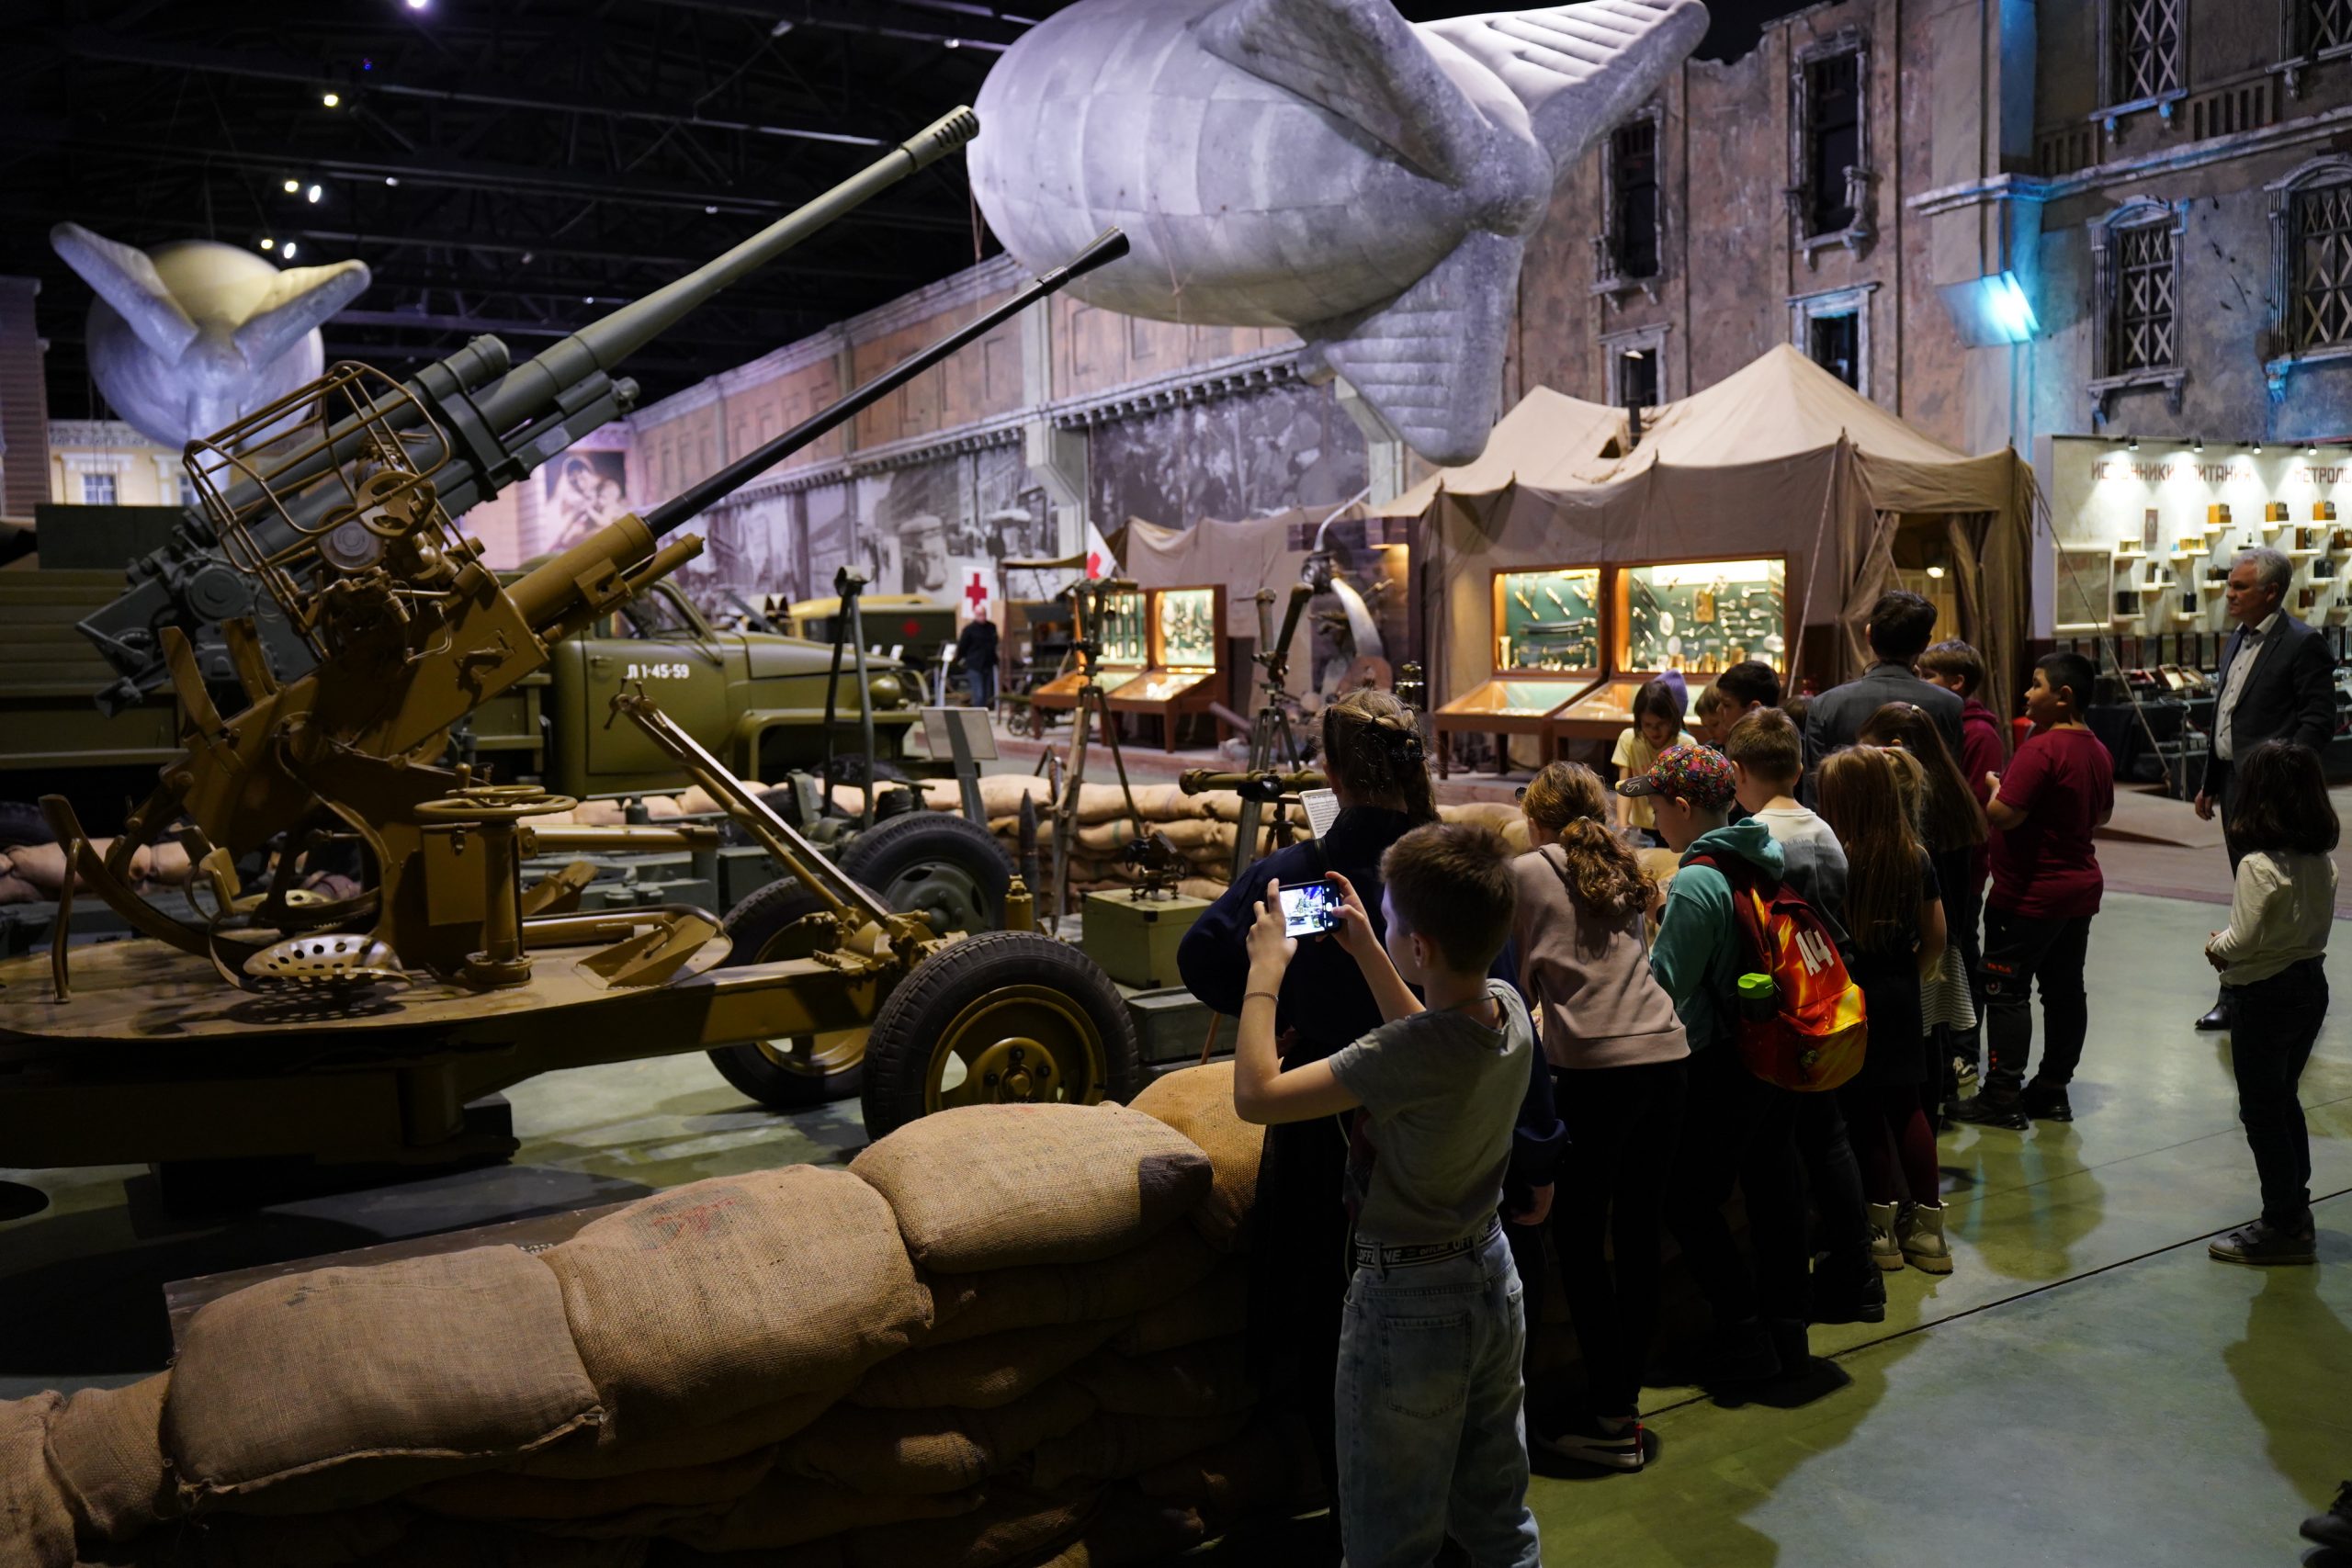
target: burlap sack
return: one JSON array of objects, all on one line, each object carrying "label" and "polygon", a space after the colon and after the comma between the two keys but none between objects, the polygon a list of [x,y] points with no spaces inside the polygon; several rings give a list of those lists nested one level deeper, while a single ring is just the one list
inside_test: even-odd
[{"label": "burlap sack", "polygon": [[642,1568],[652,1543],[645,1539],[562,1539],[536,1529],[419,1515],[396,1546],[362,1560],[356,1568]]},{"label": "burlap sack", "polygon": [[[406,1543],[421,1517],[399,1504],[379,1504],[320,1514],[272,1517],[215,1512],[198,1520],[166,1521],[109,1560],[143,1568],[399,1568],[433,1562],[423,1542],[413,1551]],[[99,1568],[86,1559],[80,1568]]]},{"label": "burlap sack", "polygon": [[1219,1250],[1233,1251],[1242,1244],[1244,1227],[1254,1207],[1257,1179],[1265,1134],[1264,1128],[1243,1122],[1234,1109],[1233,1063],[1228,1059],[1164,1074],[1147,1086],[1130,1103],[1130,1108],[1172,1127],[1199,1146],[1211,1161],[1214,1176],[1210,1198],[1193,1213],[1194,1224]]},{"label": "burlap sack", "polygon": [[907,1247],[924,1269],[947,1273],[1105,1258],[1136,1247],[1190,1212],[1206,1196],[1212,1175],[1208,1160],[1190,1140],[1153,1119],[1114,1105],[997,1104],[956,1108],[910,1122],[861,1153],[849,1168],[888,1198]]},{"label": "burlap sack", "polygon": [[845,1384],[743,1412],[706,1426],[632,1438],[613,1422],[603,1426],[593,1447],[577,1441],[555,1445],[502,1468],[510,1473],[580,1482],[718,1463],[783,1442],[813,1422],[848,1391]]},{"label": "burlap sack", "polygon": [[1038,1485],[1051,1487],[1086,1481],[1107,1481],[1136,1476],[1206,1447],[1230,1439],[1250,1423],[1248,1412],[1211,1416],[1122,1416],[1100,1411],[1074,1431],[1039,1444],[1032,1458],[1031,1473]]},{"label": "burlap sack", "polygon": [[1177,885],[1177,891],[1184,896],[1200,898],[1213,902],[1222,897],[1229,884],[1225,879],[1202,876],[1193,876],[1181,879]]},{"label": "burlap sack", "polygon": [[571,1332],[622,1443],[685,1431],[838,1383],[901,1347],[928,1318],[929,1303],[899,1241],[889,1209],[866,1184],[836,1168],[796,1166],[689,1184],[603,1217],[544,1256],[560,1284]]},{"label": "burlap sack", "polygon": [[[977,1492],[936,1495],[863,1495],[777,1472],[720,1515],[677,1524],[666,1532],[668,1538],[705,1552],[745,1551],[790,1547],[835,1536],[848,1530],[907,1520],[943,1519],[977,1509],[983,1500]],[[929,1560],[944,1563],[956,1562],[953,1557]]]},{"label": "burlap sack", "polygon": [[966,1490],[1010,1469],[1042,1442],[1074,1430],[1094,1412],[1094,1401],[1075,1384],[1057,1380],[996,1409],[880,1410],[844,1405],[831,1413],[786,1448],[783,1463],[797,1474],[860,1493],[932,1495]]},{"label": "burlap sack", "polygon": [[1137,838],[1132,823],[1123,818],[1109,821],[1080,827],[1074,836],[1079,852],[1101,860],[1119,855],[1126,844]]},{"label": "burlap sack", "polygon": [[626,810],[622,803],[616,800],[582,800],[572,813],[576,824],[583,826],[611,827],[624,825],[627,819]]},{"label": "burlap sack", "polygon": [[253,1511],[311,1512],[380,1500],[440,1475],[497,1466],[601,1420],[595,1388],[572,1345],[557,1281],[537,1259],[513,1247],[495,1247],[359,1268],[328,1268],[258,1284],[205,1304],[183,1328],[163,1422],[184,1506],[228,1505]]},{"label": "burlap sack", "polygon": [[151,845],[145,878],[150,883],[169,886],[179,886],[187,884],[191,874],[192,860],[186,847],[175,840]]},{"label": "burlap sack", "polygon": [[31,885],[42,899],[54,899],[62,889],[67,870],[67,861],[63,845],[52,843],[12,846],[9,852],[11,874]]},{"label": "burlap sack", "polygon": [[1038,1568],[1138,1568],[1168,1562],[1205,1539],[1205,1524],[1195,1508],[1146,1496],[1131,1483],[1121,1483],[1106,1488],[1082,1535]]},{"label": "burlap sack", "polygon": [[1097,1263],[1005,1269],[975,1274],[933,1276],[930,1280],[934,1303],[934,1326],[920,1343],[938,1346],[1018,1328],[1127,1317],[1176,1299],[1208,1276],[1216,1265],[1216,1255],[1193,1226],[1173,1226],[1139,1248]]},{"label": "burlap sack", "polygon": [[845,1544],[844,1560],[859,1568],[994,1568],[1046,1556],[1080,1535],[1090,1522],[1098,1493],[1093,1487],[1057,1492],[997,1482],[986,1487],[982,1505],[972,1511],[933,1519],[912,1519],[860,1530]]},{"label": "burlap sack", "polygon": [[848,1404],[869,1408],[912,1410],[944,1407],[981,1411],[1007,1404],[1035,1390],[1109,1340],[1121,1325],[1115,1323],[1073,1324],[1047,1333],[1021,1329],[908,1352],[875,1366],[847,1396]]},{"label": "burlap sack", "polygon": [[43,901],[47,896],[30,882],[15,874],[0,874],[0,906]]},{"label": "burlap sack", "polygon": [[1111,1347],[1122,1355],[1135,1359],[1247,1331],[1248,1322],[1249,1281],[1245,1258],[1232,1258],[1182,1296],[1139,1314],[1114,1337]]},{"label": "burlap sack", "polygon": [[[1006,773],[984,774],[978,782],[984,810],[992,822],[999,818],[1016,820],[1023,798],[1036,799],[1041,818],[1045,812],[1050,793],[1046,779],[1038,776]],[[960,793],[952,780],[933,781],[925,786],[927,801],[935,788],[944,796],[944,809],[957,809],[960,806]]]},{"label": "burlap sack", "polygon": [[1212,820],[1195,818],[1168,822],[1156,828],[1180,851],[1190,852],[1197,852],[1223,855],[1229,858],[1235,842],[1236,831],[1232,825]]},{"label": "burlap sack", "polygon": [[653,795],[642,797],[642,802],[649,822],[659,822],[679,818],[686,813],[677,795]]},{"label": "burlap sack", "polygon": [[119,1389],[84,1389],[74,1395],[48,1424],[47,1459],[85,1532],[110,1542],[127,1542],[176,1509],[177,1497],[163,1450],[162,1419],[170,1376],[166,1372]]},{"label": "burlap sack", "polygon": [[1259,1393],[1250,1372],[1246,1337],[1236,1335],[1132,1359],[1102,1350],[1073,1367],[1069,1380],[1091,1393],[1103,1412],[1117,1415],[1181,1417],[1227,1416],[1250,1410]]},{"label": "burlap sack", "polygon": [[1295,1417],[1260,1418],[1229,1438],[1142,1472],[1136,1483],[1148,1497],[1196,1507],[1213,1520],[1221,1520],[1251,1506],[1307,1502],[1304,1493],[1319,1490],[1312,1447],[1304,1425]]},{"label": "burlap sack", "polygon": [[542,1520],[580,1521],[653,1508],[717,1511],[751,1492],[770,1475],[777,1458],[773,1446],[729,1460],[685,1468],[642,1472],[593,1481],[552,1479],[504,1472],[483,1472],[449,1478],[412,1490],[404,1499],[427,1511],[456,1517],[511,1521]]},{"label": "burlap sack", "polygon": [[23,1399],[0,1403],[0,1568],[71,1568],[75,1561],[74,1517],[44,1458],[44,1430],[63,1401],[55,1393],[44,1393]]}]

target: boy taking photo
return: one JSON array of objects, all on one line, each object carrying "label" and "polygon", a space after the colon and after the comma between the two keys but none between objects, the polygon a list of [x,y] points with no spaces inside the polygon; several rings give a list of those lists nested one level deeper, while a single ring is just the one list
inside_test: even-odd
[{"label": "boy taking photo", "polygon": [[1344,901],[1332,935],[1357,964],[1387,1021],[1328,1058],[1283,1071],[1276,1052],[1273,1001],[1298,942],[1289,936],[1274,883],[1249,935],[1250,971],[1236,1054],[1235,1109],[1245,1121],[1270,1125],[1362,1108],[1348,1185],[1358,1210],[1336,1388],[1341,1540],[1353,1568],[1430,1563],[1452,1537],[1478,1568],[1533,1568],[1541,1562],[1537,1528],[1528,1506],[1521,1366],[1525,1331],[1521,1284],[1497,1213],[1533,1049],[1532,1026],[1516,992],[1487,973],[1509,936],[1515,892],[1502,836],[1467,824],[1427,824],[1405,835],[1382,856],[1385,947],[1351,883],[1330,874]]}]

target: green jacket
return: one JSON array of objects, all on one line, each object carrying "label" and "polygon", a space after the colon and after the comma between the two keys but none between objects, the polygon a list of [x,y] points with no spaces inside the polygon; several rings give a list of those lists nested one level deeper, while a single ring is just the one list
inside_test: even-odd
[{"label": "green jacket", "polygon": [[1675,1005],[1695,1055],[1728,1032],[1724,1021],[1733,1014],[1737,979],[1747,964],[1738,942],[1730,884],[1718,869],[1690,865],[1693,855],[1745,858],[1776,881],[1783,874],[1783,851],[1761,823],[1752,818],[1705,833],[1686,851],[1673,881],[1651,958],[1654,974]]}]

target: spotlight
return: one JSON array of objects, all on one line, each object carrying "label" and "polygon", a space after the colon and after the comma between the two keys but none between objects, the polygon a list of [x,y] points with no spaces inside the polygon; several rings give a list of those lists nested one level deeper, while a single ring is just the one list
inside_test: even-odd
[{"label": "spotlight", "polygon": [[1946,575],[1946,569],[1940,565],[1931,565],[1926,568],[1926,575],[1932,580],[1940,580]]},{"label": "spotlight", "polygon": [[793,31],[796,25],[790,18],[780,18],[771,27],[771,38],[780,38]]},{"label": "spotlight", "polygon": [[275,250],[276,243],[273,237],[264,237],[259,242],[259,248],[266,252]]},{"label": "spotlight", "polygon": [[322,189],[321,186],[314,183],[308,186],[304,194],[306,201],[311,204],[316,204],[321,201],[322,195]]},{"label": "spotlight", "polygon": [[2305,443],[2303,450],[2306,457],[2315,457],[2318,454],[2318,447],[2315,440],[2309,440]]},{"label": "spotlight", "polygon": [[2250,444],[2252,454],[2258,456],[2263,452],[2263,443],[2257,438]]},{"label": "spotlight", "polygon": [[718,213],[718,205],[712,204],[705,207],[704,210],[707,215],[714,215]]},{"label": "spotlight", "polygon": [[322,103],[324,107],[332,109],[339,107],[342,101],[339,94],[333,91],[327,91],[322,94]]},{"label": "spotlight", "polygon": [[285,194],[292,195],[298,193],[300,188],[300,183],[297,180],[290,177],[282,182],[282,188]]},{"label": "spotlight", "polygon": [[2192,451],[2200,454],[2204,451],[2204,444],[2200,435],[2192,439]]},{"label": "spotlight", "polygon": [[959,49],[961,44],[960,39],[951,37],[944,40],[944,47],[950,50]]},{"label": "spotlight", "polygon": [[429,0],[405,0],[406,6],[413,11],[421,11],[426,8],[429,4]]},{"label": "spotlight", "polygon": [[283,254],[287,259],[291,260],[296,256],[297,245],[295,242],[289,241],[283,246]]},{"label": "spotlight", "polygon": [[384,179],[384,185],[389,187],[397,187],[400,184],[398,177],[387,175]]},{"label": "spotlight", "polygon": [[2127,450],[2136,452],[2139,448],[2140,443],[2135,434],[2127,437],[2126,442]]},{"label": "spotlight", "polygon": [[596,298],[594,296],[583,297],[583,303],[589,305],[593,305],[596,303]]}]

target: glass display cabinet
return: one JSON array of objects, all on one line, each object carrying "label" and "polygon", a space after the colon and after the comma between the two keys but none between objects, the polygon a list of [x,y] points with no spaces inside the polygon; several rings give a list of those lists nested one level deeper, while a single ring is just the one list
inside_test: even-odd
[{"label": "glass display cabinet", "polygon": [[1633,722],[1632,706],[1642,685],[1655,677],[1655,672],[1621,674],[1601,682],[1577,699],[1553,714],[1544,731],[1545,758],[1555,759],[1562,755],[1564,741],[1581,740],[1612,743]]},{"label": "glass display cabinet", "polygon": [[1784,557],[1748,559],[1641,564],[1621,568],[1616,574],[1616,642],[1610,668],[1620,672],[1682,671],[1694,687],[1733,664],[1752,659],[1785,671],[1788,649]]},{"label": "glass display cabinet", "polygon": [[1492,586],[1495,636],[1494,669],[1498,675],[1513,673],[1598,676],[1603,667],[1601,570],[1595,566],[1495,572]]},{"label": "glass display cabinet", "polygon": [[1165,749],[1174,750],[1181,719],[1190,713],[1206,714],[1224,693],[1222,660],[1225,608],[1223,586],[1162,588],[1148,591],[1146,612],[1140,618],[1147,660],[1145,669],[1108,692],[1111,712],[1158,716]]},{"label": "glass display cabinet", "polygon": [[[1101,645],[1096,671],[1097,682],[1114,691],[1140,674],[1148,663],[1147,592],[1141,590],[1104,594],[1098,636]],[[1073,709],[1077,705],[1083,677],[1073,658],[1072,668],[1036,687],[1029,695],[1036,728],[1042,731],[1042,715],[1047,711]],[[1074,609],[1072,619],[1080,637],[1088,635],[1081,617]]]},{"label": "glass display cabinet", "polygon": [[1593,687],[1590,678],[1550,679],[1498,676],[1437,710],[1432,714],[1441,777],[1450,775],[1452,750],[1448,737],[1455,733],[1482,733],[1495,736],[1498,773],[1508,770],[1508,739],[1512,735],[1545,736],[1552,714],[1580,697]]}]

